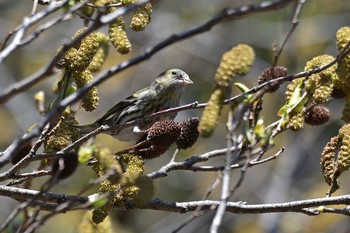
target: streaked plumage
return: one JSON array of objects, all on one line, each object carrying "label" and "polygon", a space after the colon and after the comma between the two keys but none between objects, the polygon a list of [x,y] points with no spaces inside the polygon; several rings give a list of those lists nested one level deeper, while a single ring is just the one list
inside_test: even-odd
[{"label": "streaked plumage", "polygon": [[[186,86],[193,83],[187,74],[183,71],[179,69],[169,69],[158,76],[149,86],[138,91],[124,100],[118,103],[92,124],[88,125],[78,126],[82,133],[88,133],[102,125],[118,125],[134,119],[141,118],[150,114],[163,110],[179,106],[179,103]],[[121,130],[111,131],[107,132],[121,141],[136,141],[141,135],[135,131],[135,127],[131,127]],[[163,115],[160,117],[143,123],[137,126],[139,129],[144,130],[148,128],[157,121],[168,119],[173,119],[176,117],[176,113],[168,115]]]}]

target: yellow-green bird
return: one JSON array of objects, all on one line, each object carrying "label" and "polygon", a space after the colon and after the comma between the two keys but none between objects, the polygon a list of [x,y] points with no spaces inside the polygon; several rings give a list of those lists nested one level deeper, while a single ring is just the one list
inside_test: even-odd
[{"label": "yellow-green bird", "polygon": [[[186,86],[193,83],[187,74],[182,70],[174,68],[175,69],[170,69],[162,73],[148,86],[138,91],[124,100],[118,103],[109,110],[100,118],[93,123],[92,124],[79,126],[81,133],[88,133],[102,125],[114,126],[149,115],[156,112],[167,109],[179,106],[180,100]],[[137,141],[143,134],[138,131],[144,130],[150,127],[156,122],[161,120],[172,119],[176,117],[177,113],[172,113],[167,115],[162,115],[158,118],[154,118],[146,122],[142,122],[137,127],[131,127],[120,130],[116,130],[108,131],[109,134],[122,141]]]}]

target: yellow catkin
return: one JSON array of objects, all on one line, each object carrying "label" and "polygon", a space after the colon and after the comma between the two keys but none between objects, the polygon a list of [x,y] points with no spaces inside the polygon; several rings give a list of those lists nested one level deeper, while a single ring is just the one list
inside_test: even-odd
[{"label": "yellow catkin", "polygon": [[[98,49],[99,45],[97,34],[93,32],[89,34],[89,35],[82,39],[80,46],[75,47],[68,50],[63,59],[64,63],[65,63],[64,66],[69,69],[75,71],[82,71],[86,69],[89,65],[93,59],[94,56]],[[73,39],[80,35],[80,34],[86,30],[85,28],[78,30],[78,32],[71,38]]]},{"label": "yellow catkin", "polygon": [[152,7],[151,3],[148,3],[136,9],[134,13],[129,27],[135,31],[141,31],[145,29],[147,25],[151,22],[152,14]]},{"label": "yellow catkin", "polygon": [[94,223],[92,220],[92,212],[87,210],[83,217],[82,221],[79,226],[78,229],[78,233],[112,233],[113,231],[112,226],[111,219],[109,216],[106,218],[99,224]]},{"label": "yellow catkin", "polygon": [[[332,93],[333,87],[333,83],[336,78],[336,74],[335,72],[337,68],[337,64],[334,65],[324,70],[319,73],[311,75],[306,81],[305,84],[307,91],[311,93],[314,101],[317,103],[322,103],[326,102]],[[307,62],[304,70],[307,71],[329,64],[330,62],[334,60],[334,57],[327,55],[322,55],[314,58],[310,61]]]},{"label": "yellow catkin", "polygon": [[96,53],[91,62],[89,65],[88,70],[92,71],[90,72],[95,72],[99,71],[101,67],[108,55],[109,47],[109,40],[108,36],[102,33],[97,33],[97,35],[99,42],[99,48],[98,48]]},{"label": "yellow catkin", "polygon": [[[338,48],[339,52],[340,51],[345,48],[345,47],[350,41],[350,27],[343,27],[339,29],[336,34],[336,41]],[[350,52],[347,52],[340,62],[339,63],[343,68],[349,71],[350,67]]]},{"label": "yellow catkin", "polygon": [[92,221],[96,224],[98,224],[104,221],[107,216],[109,215],[110,211],[113,207],[126,208],[127,204],[126,200],[124,197],[120,184],[114,184],[109,180],[105,180],[100,183],[100,188],[99,193],[103,194],[112,192],[114,195],[108,199],[107,203],[101,207],[94,210],[92,214]]},{"label": "yellow catkin", "polygon": [[336,41],[338,48],[338,50],[342,50],[350,41],[350,27],[346,26],[339,29],[336,34]]},{"label": "yellow catkin", "polygon": [[83,86],[87,84],[93,80],[93,75],[88,71],[86,70],[82,72],[72,72],[72,77],[74,80],[78,88],[82,88]]},{"label": "yellow catkin", "polygon": [[73,125],[78,124],[78,122],[75,118],[70,112],[69,110],[66,110],[60,118],[58,127],[54,129],[54,133],[50,134],[44,144],[45,152],[48,152],[59,151],[67,146],[77,139],[80,136],[76,128],[70,126]]},{"label": "yellow catkin", "polygon": [[204,110],[199,124],[198,129],[199,132],[202,137],[210,137],[214,131],[218,121],[222,107],[222,104],[227,95],[227,88],[219,88],[215,89],[210,98],[207,105]]},{"label": "yellow catkin", "polygon": [[139,156],[131,154],[124,154],[120,156],[120,160],[124,166],[125,171],[123,177],[123,179],[121,183],[124,197],[125,198],[133,199],[135,205],[140,207],[147,203],[153,196],[154,192],[154,188],[153,181],[149,178],[142,175],[144,171],[144,160]]},{"label": "yellow catkin", "polygon": [[131,44],[127,36],[125,29],[125,25],[124,21],[122,17],[118,17],[115,22],[109,25],[109,34],[110,40],[112,44],[117,50],[120,54],[126,54],[130,52],[131,48]]},{"label": "yellow catkin", "polygon": [[203,112],[198,128],[199,133],[203,137],[207,137],[211,136],[217,124],[218,119],[222,108],[223,101],[227,96],[227,94],[229,87],[236,76],[241,75],[247,74],[250,70],[255,58],[255,54],[253,49],[249,45],[243,44],[239,44],[231,49],[231,50],[223,54],[219,65],[216,72],[215,77],[216,86],[208,102],[208,106],[206,106]]},{"label": "yellow catkin", "polygon": [[99,47],[99,41],[98,37],[96,33],[90,33],[89,35],[84,38],[81,42],[81,44],[78,50],[78,55],[80,59],[78,66],[79,66],[80,70],[84,70],[88,67],[97,51]]},{"label": "yellow catkin", "polygon": [[[87,111],[91,111],[95,110],[98,105],[99,97],[98,92],[96,87],[94,87],[88,91],[82,100],[82,107]],[[81,72],[76,71],[72,72],[72,76],[76,83],[78,88],[82,88],[85,84],[89,83],[93,78],[93,76],[89,70],[85,70]]]},{"label": "yellow catkin", "polygon": [[324,175],[325,181],[329,186],[332,186],[332,192],[337,191],[335,190],[339,189],[339,184],[337,180],[338,177],[334,177],[335,171],[335,154],[338,149],[339,143],[339,136],[336,136],[331,138],[331,139],[326,145],[323,150],[321,157],[321,167],[323,175]]},{"label": "yellow catkin", "polygon": [[342,127],[339,131],[339,136],[341,139],[341,145],[340,150],[338,154],[337,163],[337,170],[340,174],[341,173],[349,169],[350,165],[350,124],[346,124],[342,126]]},{"label": "yellow catkin", "polygon": [[100,176],[104,174],[107,169],[113,169],[117,171],[118,178],[112,177],[100,183],[99,193],[114,192],[114,196],[111,197],[105,205],[93,211],[92,218],[93,222],[97,224],[103,221],[109,214],[111,208],[116,206],[120,208],[127,208],[127,199],[137,197],[140,203],[145,203],[141,200],[148,201],[153,195],[153,190],[151,195],[146,190],[144,193],[145,197],[142,197],[141,192],[142,186],[138,183],[142,174],[144,170],[144,161],[138,156],[129,154],[121,155],[119,160],[124,168],[125,172],[120,176],[118,175],[122,170],[118,162],[114,161],[115,159],[111,154],[109,150],[105,149],[100,149],[96,152],[96,156],[99,162],[94,164],[93,167],[94,171]]},{"label": "yellow catkin", "polygon": [[344,92],[346,96],[350,96],[350,71],[349,73],[350,68],[347,67],[346,63],[342,62],[340,62],[338,68],[336,72],[337,73],[337,77],[334,83],[336,88]]},{"label": "yellow catkin", "polygon": [[350,97],[347,97],[344,108],[343,107],[342,116],[341,118],[344,122],[349,123],[350,123]]},{"label": "yellow catkin", "polygon": [[304,126],[304,121],[305,123],[304,116],[304,112],[302,111],[298,112],[295,115],[291,116],[288,126],[290,129],[296,131],[303,128]]},{"label": "yellow catkin", "polygon": [[130,178],[133,177],[135,178],[141,175],[144,171],[144,160],[139,156],[132,154],[125,154],[120,156],[120,160],[123,165],[124,168],[125,166],[125,171],[124,176],[130,176]]},{"label": "yellow catkin", "polygon": [[216,83],[220,86],[228,87],[233,80],[237,75],[243,75],[248,73],[253,63],[255,58],[255,54],[253,49],[249,45],[243,44],[239,44],[231,49],[231,50],[225,53],[222,57],[218,68],[216,72],[215,79]]},{"label": "yellow catkin", "polygon": [[[338,68],[337,72],[338,78],[335,84],[337,88],[342,90],[347,96],[350,96],[350,52],[348,52],[338,63]],[[338,48],[339,51],[343,49],[350,41],[350,27],[342,27],[337,31],[336,36],[336,41]]]}]

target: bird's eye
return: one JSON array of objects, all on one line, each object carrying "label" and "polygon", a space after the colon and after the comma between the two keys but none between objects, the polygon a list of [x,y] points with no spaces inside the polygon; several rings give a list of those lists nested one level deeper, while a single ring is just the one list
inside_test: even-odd
[{"label": "bird's eye", "polygon": [[175,76],[176,74],[177,76],[177,72],[176,71],[172,71],[171,74]]}]

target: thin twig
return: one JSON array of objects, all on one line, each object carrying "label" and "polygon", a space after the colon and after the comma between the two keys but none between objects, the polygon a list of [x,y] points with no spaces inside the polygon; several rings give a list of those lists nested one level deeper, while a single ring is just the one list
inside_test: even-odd
[{"label": "thin twig", "polygon": [[[198,166],[194,165],[190,167],[184,167],[183,170],[189,170],[195,172],[201,171],[202,172],[207,172],[220,171],[224,170],[225,167],[223,166]],[[271,156],[261,160],[254,159],[254,160],[248,162],[248,166],[251,167],[262,164],[266,163],[277,158],[284,152],[284,148],[281,148],[277,153]],[[245,165],[241,163],[237,163],[230,166],[230,169],[236,169],[241,168]],[[177,164],[173,164],[174,168]],[[181,165],[181,163],[178,164]]]},{"label": "thin twig", "polygon": [[[194,156],[187,159],[185,161],[179,162],[170,161],[170,162],[162,167],[157,171],[147,174],[148,177],[152,179],[156,179],[161,177],[165,177],[169,171],[176,170],[180,170],[189,168],[194,164],[201,162],[205,162],[211,158],[224,155],[228,152],[226,148],[224,149],[220,149],[211,151],[198,156]],[[235,149],[237,148],[234,147],[230,148],[230,151],[237,150]]]},{"label": "thin twig", "polygon": [[295,30],[299,23],[299,19],[302,9],[303,6],[307,0],[299,0],[297,7],[296,7],[292,22],[292,25],[290,29],[282,43],[281,47],[276,51],[274,55],[274,59],[272,65],[272,67],[275,67],[277,65],[280,55],[285,47],[289,39]]}]

